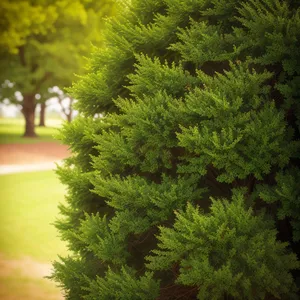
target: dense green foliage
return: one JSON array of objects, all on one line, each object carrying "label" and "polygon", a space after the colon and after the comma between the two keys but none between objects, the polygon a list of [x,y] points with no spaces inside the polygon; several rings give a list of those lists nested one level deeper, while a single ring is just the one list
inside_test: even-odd
[{"label": "dense green foliage", "polygon": [[108,22],[105,35],[105,48],[94,52],[90,61],[89,74],[74,83],[71,91],[78,100],[77,106],[82,116],[62,129],[61,138],[74,153],[57,172],[68,188],[67,205],[61,207],[62,218],[55,224],[74,254],[55,263],[53,278],[61,284],[68,299],[298,299],[299,295],[299,233],[300,226],[299,181],[299,150],[300,108],[299,104],[300,52],[300,7],[297,1],[261,0],[242,1],[172,0],[133,0],[121,10],[120,15]]},{"label": "dense green foliage", "polygon": [[[78,0],[3,0],[0,4],[0,65],[1,69],[0,80],[0,101],[7,98],[13,103],[20,104],[26,121],[25,137],[35,135],[33,122],[35,109],[37,101],[36,94],[43,99],[49,88],[56,86],[63,88],[70,85],[75,78],[75,74],[79,75],[84,73],[84,66],[86,62],[86,56],[91,52],[92,43],[96,46],[101,45],[102,36],[103,18],[113,13],[114,6],[111,0],[102,1]],[[18,99],[14,96],[16,91],[20,91],[24,99]]]}]

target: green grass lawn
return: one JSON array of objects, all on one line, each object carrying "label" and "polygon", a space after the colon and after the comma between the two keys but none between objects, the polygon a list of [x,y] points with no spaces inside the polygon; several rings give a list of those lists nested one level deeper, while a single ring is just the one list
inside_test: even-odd
[{"label": "green grass lawn", "polygon": [[42,261],[49,261],[55,258],[57,253],[63,254],[66,251],[64,243],[58,238],[58,234],[54,226],[50,224],[54,222],[58,214],[58,203],[63,201],[65,189],[53,171],[46,171],[42,172],[38,172],[4,175],[0,175],[0,251],[7,256],[14,258],[24,256],[30,256]]},{"label": "green grass lawn", "polygon": [[56,134],[58,129],[62,125],[62,120],[56,119],[51,119],[46,120],[47,127],[36,127],[36,132],[39,137],[37,138],[23,138],[22,136],[24,132],[24,120],[19,118],[15,119],[11,118],[0,118],[0,144],[22,143],[36,143],[42,141],[46,142],[50,142],[55,141],[53,135]]},{"label": "green grass lawn", "polygon": [[[57,254],[66,255],[67,251],[66,245],[59,239],[57,229],[51,224],[55,221],[58,215],[58,203],[63,202],[65,190],[64,186],[60,183],[54,171],[37,172],[5,175],[0,175],[0,254],[6,261],[15,260],[22,263],[22,258],[29,257],[38,263],[50,263],[57,258]],[[26,300],[52,300],[59,299],[59,291],[49,279],[25,277],[16,271],[6,275],[4,267],[4,275],[0,273],[0,299],[7,300],[19,299]]]}]

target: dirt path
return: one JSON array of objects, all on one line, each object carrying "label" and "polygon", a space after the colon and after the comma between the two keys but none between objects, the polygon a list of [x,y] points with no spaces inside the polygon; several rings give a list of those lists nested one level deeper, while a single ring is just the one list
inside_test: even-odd
[{"label": "dirt path", "polygon": [[10,144],[0,145],[0,175],[17,173],[24,172],[39,171],[55,169],[56,167],[55,163],[59,163],[62,159],[68,157],[70,153],[67,146],[52,142],[42,142],[35,144]]},{"label": "dirt path", "polygon": [[41,142],[34,144],[8,144],[0,145],[0,165],[20,165],[37,164],[51,162],[59,160],[68,157],[69,154],[68,147],[54,142]]},{"label": "dirt path", "polygon": [[52,170],[56,169],[56,164],[61,164],[61,161],[56,161],[54,162],[39,163],[33,164],[24,165],[26,164],[17,165],[0,165],[0,175],[12,174],[19,173],[29,172],[36,171],[41,171]]},{"label": "dirt path", "polygon": [[43,277],[51,275],[52,265],[50,264],[38,262],[29,257],[25,257],[21,259],[9,259],[5,258],[3,254],[0,253],[0,277],[7,276],[11,276],[15,273],[18,273],[20,276],[25,277],[38,278],[42,279]]}]

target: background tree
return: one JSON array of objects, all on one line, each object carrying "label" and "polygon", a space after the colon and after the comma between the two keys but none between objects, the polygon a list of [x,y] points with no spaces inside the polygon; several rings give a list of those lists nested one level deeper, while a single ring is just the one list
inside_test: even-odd
[{"label": "background tree", "polygon": [[46,113],[47,103],[53,96],[51,92],[49,87],[48,90],[44,90],[42,94],[38,94],[35,96],[36,100],[36,103],[40,106],[39,115],[39,122],[38,126],[42,127],[46,127]]},{"label": "background tree", "polygon": [[46,125],[45,121],[46,109],[46,101],[41,103],[40,104],[40,111],[39,126],[41,127],[45,127]]},{"label": "background tree", "polygon": [[61,205],[62,218],[56,225],[74,254],[55,263],[54,279],[64,288],[67,299],[282,299],[298,299],[299,263],[299,217],[300,213],[299,190],[299,133],[300,23],[300,9],[298,1],[260,0],[243,1],[169,0],[160,1],[133,0],[120,10],[120,15],[108,23],[105,35],[105,46],[91,56],[89,73],[73,84],[72,92],[81,115],[62,129],[61,138],[72,150],[73,154],[58,171],[62,182],[68,186],[67,205]]},{"label": "background tree", "polygon": [[73,118],[77,113],[78,112],[74,110],[74,105],[76,101],[69,95],[65,93],[60,89],[56,86],[54,87],[49,89],[50,94],[48,95],[48,99],[51,97],[56,99],[60,107],[62,117],[68,121],[66,122],[70,122],[74,119]]},{"label": "background tree", "polygon": [[36,105],[35,95],[44,93],[50,87],[57,85],[63,87],[71,84],[75,73],[79,74],[83,72],[83,66],[85,62],[84,56],[91,51],[91,42],[98,46],[101,41],[101,28],[104,16],[111,14],[113,10],[112,2],[108,0],[97,4],[92,1],[86,0],[72,1],[68,0],[56,1],[45,0],[33,1],[25,1],[19,0],[11,1],[3,0],[0,5],[1,16],[0,27],[1,31],[0,36],[1,54],[0,52],[1,81],[9,80],[15,84],[9,91],[12,96],[16,90],[23,94],[22,110],[25,120],[25,131],[24,136],[36,136],[34,129],[34,116]]},{"label": "background tree", "polygon": [[71,122],[73,118],[73,114],[74,100],[73,98],[69,96],[64,98],[61,95],[58,99],[58,101],[61,107],[62,111],[68,122]]}]

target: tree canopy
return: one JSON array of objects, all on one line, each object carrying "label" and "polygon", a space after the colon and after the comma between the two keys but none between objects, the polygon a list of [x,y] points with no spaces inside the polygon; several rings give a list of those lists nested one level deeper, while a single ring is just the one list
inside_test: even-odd
[{"label": "tree canopy", "polygon": [[97,4],[93,1],[85,0],[72,1],[68,0],[54,0],[25,1],[19,0],[11,1],[3,0],[0,5],[1,16],[0,27],[1,31],[0,36],[0,66],[2,70],[0,78],[1,82],[8,80],[14,84],[12,89],[3,84],[1,90],[1,98],[8,97],[13,101],[15,91],[20,91],[24,97],[22,104],[29,136],[35,133],[31,123],[35,107],[35,95],[44,93],[48,88],[56,85],[62,88],[70,85],[75,78],[75,74],[79,75],[83,73],[87,55],[91,52],[92,43],[96,46],[101,46],[101,30],[104,17],[112,14],[114,9],[113,1],[107,0]]}]

